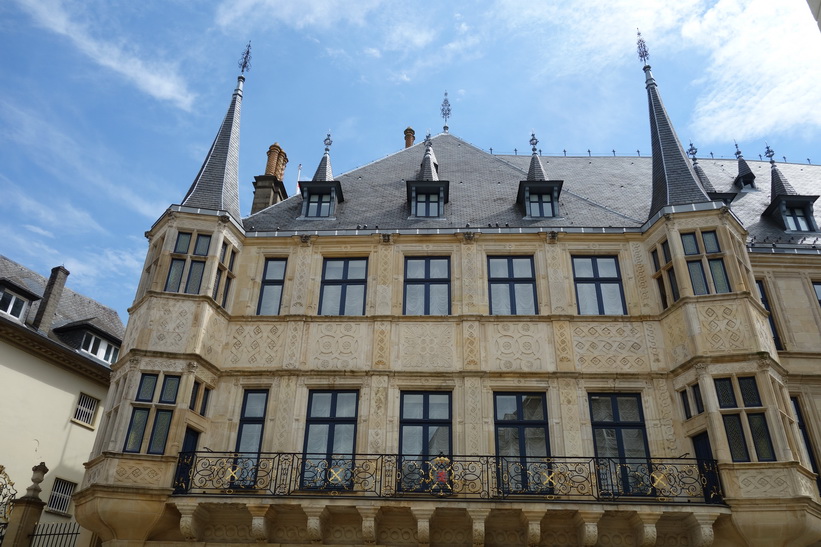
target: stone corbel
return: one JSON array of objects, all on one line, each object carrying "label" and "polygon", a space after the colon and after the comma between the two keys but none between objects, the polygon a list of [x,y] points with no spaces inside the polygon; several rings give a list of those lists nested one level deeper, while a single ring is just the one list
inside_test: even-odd
[{"label": "stone corbel", "polygon": [[179,501],[174,503],[181,515],[180,522],[180,530],[184,538],[188,541],[202,541],[204,524],[209,520],[210,516],[208,511],[201,506],[198,502],[183,501]]},{"label": "stone corbel", "polygon": [[429,545],[430,541],[430,520],[435,510],[432,508],[413,508],[412,513],[417,522],[417,539],[419,546],[423,547]]},{"label": "stone corbel", "polygon": [[712,547],[714,540],[714,535],[713,524],[718,517],[718,513],[691,513],[688,518],[689,526],[689,533],[690,545],[693,547]]},{"label": "stone corbel", "polygon": [[598,522],[603,515],[603,512],[597,511],[577,511],[574,517],[574,523],[577,529],[578,544],[583,547],[592,547],[598,542]]},{"label": "stone corbel", "polygon": [[651,547],[656,545],[657,539],[657,535],[656,522],[661,518],[661,513],[637,512],[630,518],[630,523],[636,538],[635,546],[640,547]]},{"label": "stone corbel", "polygon": [[377,506],[358,506],[357,509],[362,519],[362,540],[365,545],[372,545],[376,543],[377,530],[376,519],[379,509]]},{"label": "stone corbel", "polygon": [[472,522],[472,545],[476,547],[485,545],[485,523],[490,511],[489,509],[469,508],[468,513]]},{"label": "stone corbel", "polygon": [[477,240],[480,235],[481,237],[481,232],[466,231],[464,232],[458,232],[454,234],[463,244],[473,244]]},{"label": "stone corbel", "polygon": [[247,508],[252,518],[251,528],[250,532],[253,539],[261,543],[269,541],[269,521],[267,517],[270,509],[270,505],[248,505]]},{"label": "stone corbel", "polygon": [[541,542],[541,522],[545,515],[545,510],[539,510],[533,511],[523,510],[522,514],[527,530],[527,535],[526,539],[528,547],[533,547],[538,546]]},{"label": "stone corbel", "polygon": [[314,544],[321,544],[323,541],[322,520],[325,514],[325,507],[319,506],[310,506],[302,508],[307,517],[307,532],[309,541]]}]

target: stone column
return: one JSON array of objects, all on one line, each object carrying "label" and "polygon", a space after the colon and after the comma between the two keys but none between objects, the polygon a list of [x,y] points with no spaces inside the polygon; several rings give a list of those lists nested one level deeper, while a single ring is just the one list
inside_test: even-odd
[{"label": "stone column", "polygon": [[32,469],[32,485],[27,488],[26,495],[14,500],[6,533],[3,542],[8,545],[29,545],[30,541],[29,536],[34,533],[35,527],[39,520],[45,504],[39,497],[41,490],[40,484],[49,470],[43,461]]},{"label": "stone column", "polygon": [[418,546],[423,547],[429,545],[430,541],[430,520],[435,510],[434,508],[422,507],[417,508],[412,508],[412,513],[417,522],[417,534]]}]

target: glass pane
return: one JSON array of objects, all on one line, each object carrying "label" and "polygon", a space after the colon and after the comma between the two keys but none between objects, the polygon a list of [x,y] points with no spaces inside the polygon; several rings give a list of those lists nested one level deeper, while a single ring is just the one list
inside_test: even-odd
[{"label": "glass pane", "polygon": [[720,252],[718,241],[716,234],[713,230],[708,232],[702,232],[702,238],[704,245],[706,253],[711,253]]},{"label": "glass pane", "polygon": [[701,414],[704,410],[703,401],[700,390],[700,386],[697,384],[692,385],[692,392],[697,414]]},{"label": "glass pane", "polygon": [[755,377],[740,377],[738,380],[743,402],[745,407],[758,407],[763,406],[760,397]]},{"label": "glass pane", "polygon": [[258,315],[278,315],[281,301],[282,285],[268,285],[262,287],[262,291],[260,297],[259,310]]},{"label": "glass pane", "polygon": [[618,447],[616,439],[616,434],[615,429],[596,428],[594,431],[594,438],[596,453],[597,457],[619,457]]},{"label": "glass pane", "polygon": [[345,261],[343,260],[333,260],[327,259],[325,263],[324,279],[334,280],[338,280],[343,278],[344,265]]},{"label": "glass pane", "polygon": [[535,420],[542,421],[545,419],[544,410],[544,397],[537,395],[525,395],[522,400],[523,420]]},{"label": "glass pane", "polygon": [[496,420],[514,420],[518,419],[517,408],[517,398],[513,395],[496,395]]},{"label": "glass pane", "polygon": [[308,438],[306,444],[306,454],[325,454],[328,449],[328,438],[329,424],[309,424],[308,429]]},{"label": "glass pane", "polygon": [[403,398],[402,419],[423,419],[423,394],[404,394]]},{"label": "glass pane", "polygon": [[718,400],[720,408],[737,408],[737,403],[730,378],[718,378],[714,380]]},{"label": "glass pane", "polygon": [[497,434],[498,456],[518,456],[520,452],[519,437],[519,429],[515,427],[497,427]]},{"label": "glass pane", "polygon": [[621,422],[640,422],[641,418],[639,402],[638,398],[634,397],[617,397],[617,401],[619,420]]},{"label": "glass pane", "polygon": [[339,315],[340,313],[341,285],[324,285],[322,288],[321,302],[320,315]]},{"label": "glass pane", "polygon": [[712,276],[716,293],[726,293],[730,292],[730,287],[726,272],[724,265],[723,259],[712,259],[708,261]]},{"label": "glass pane", "polygon": [[242,417],[245,418],[263,418],[265,415],[265,410],[267,399],[267,392],[247,392],[246,395],[245,406]]},{"label": "glass pane", "polygon": [[423,455],[423,426],[410,426],[406,425],[402,427],[402,455]]},{"label": "glass pane", "polygon": [[708,294],[708,289],[702,263],[699,261],[693,261],[687,263],[690,274],[691,281],[693,286],[694,295],[701,295]]},{"label": "glass pane", "polygon": [[168,410],[157,410],[155,418],[154,425],[148,448],[148,453],[155,454],[160,454],[164,453],[165,446],[170,426],[172,415],[172,411]]},{"label": "glass pane", "polygon": [[576,285],[577,290],[578,306],[580,315],[599,315],[599,310],[595,283],[584,283],[578,282]]},{"label": "glass pane", "polygon": [[634,428],[625,428],[621,430],[623,447],[624,447],[624,454],[626,458],[647,458],[647,453],[644,438],[644,433],[642,429]]},{"label": "glass pane", "polygon": [[659,271],[660,267],[659,259],[657,250],[653,250],[651,254],[653,263],[654,265],[655,271]]},{"label": "glass pane", "polygon": [[508,278],[508,260],[504,258],[489,258],[489,276],[492,278]]},{"label": "glass pane", "polygon": [[598,274],[599,277],[605,277],[614,278],[618,277],[617,266],[617,262],[615,257],[611,258],[597,258]]},{"label": "glass pane", "polygon": [[671,258],[670,250],[668,241],[664,241],[662,244],[662,250],[665,262],[665,264],[670,262]]},{"label": "glass pane", "polygon": [[345,306],[344,308],[343,315],[364,315],[365,290],[365,285],[349,285],[346,290]]},{"label": "glass pane", "polygon": [[197,235],[196,243],[193,254],[203,256],[207,255],[209,250],[210,245],[211,237],[210,235]]},{"label": "glass pane", "polygon": [[353,392],[349,392],[347,393],[338,393],[337,398],[336,410],[335,417],[356,417],[356,411],[357,393]]},{"label": "glass pane", "polygon": [[496,315],[511,315],[510,291],[509,285],[506,283],[490,283],[491,309],[491,314]]},{"label": "glass pane", "polygon": [[313,393],[311,399],[310,418],[325,417],[331,417],[331,411],[332,393]]},{"label": "glass pane", "polygon": [[188,278],[185,291],[188,294],[198,294],[200,290],[205,264],[203,261],[191,261]]},{"label": "glass pane", "polygon": [[528,457],[544,457],[548,455],[546,431],[544,427],[530,427],[524,428],[525,442],[525,455]]},{"label": "glass pane", "polygon": [[607,396],[590,396],[592,420],[595,422],[610,422],[614,421],[612,402],[611,397]]},{"label": "glass pane", "polygon": [[133,412],[127,438],[124,449],[125,452],[140,452],[142,441],[145,430],[149,412],[149,409],[136,408]]},{"label": "glass pane", "polygon": [[334,428],[333,451],[334,454],[352,454],[354,450],[354,438],[355,424],[337,424]]},{"label": "glass pane", "polygon": [[425,279],[425,259],[406,259],[406,278],[411,279]]},{"label": "glass pane", "polygon": [[814,283],[813,285],[817,299],[821,302],[821,283]]},{"label": "glass pane", "polygon": [[513,269],[513,273],[514,277],[519,278],[523,277],[525,278],[529,278],[534,276],[533,271],[533,264],[531,258],[513,258],[512,261]]},{"label": "glass pane", "polygon": [[751,434],[756,452],[757,457],[759,461],[775,461],[776,459],[773,448],[766,421],[765,414],[747,414]]},{"label": "glass pane", "polygon": [[259,423],[245,423],[240,426],[239,436],[237,444],[237,452],[258,452],[261,445],[262,438],[263,424]]},{"label": "glass pane", "polygon": [[592,258],[588,258],[574,257],[573,262],[574,272],[576,277],[594,277],[593,266],[593,262]]},{"label": "glass pane", "polygon": [[686,390],[682,390],[684,391],[679,392],[681,399],[683,407],[685,418],[688,419],[692,417],[692,413],[690,407],[689,401]]},{"label": "glass pane", "polygon": [[603,308],[604,315],[623,315],[625,312],[623,305],[620,285],[617,283],[602,283],[600,286],[602,294]]},{"label": "glass pane", "polygon": [[685,254],[690,255],[699,254],[699,250],[695,233],[689,233],[687,234],[681,234],[682,243],[683,245]]},{"label": "glass pane", "polygon": [[432,456],[437,456],[441,454],[445,455],[449,455],[450,451],[450,426],[430,426],[428,429],[428,454]]},{"label": "glass pane", "polygon": [[424,285],[418,284],[409,284],[405,286],[405,315],[424,315]]},{"label": "glass pane", "polygon": [[348,267],[348,272],[347,279],[366,279],[367,260],[363,259],[358,259],[356,260],[349,260]]},{"label": "glass pane", "polygon": [[190,244],[191,237],[191,233],[184,233],[180,232],[178,236],[175,246],[174,252],[180,254],[184,254],[188,253],[188,249]]},{"label": "glass pane", "polygon": [[11,293],[3,292],[2,294],[2,298],[0,298],[0,310],[8,312],[11,305],[11,302],[14,297]]},{"label": "glass pane", "polygon": [[679,299],[680,295],[677,283],[677,279],[675,274],[675,270],[671,267],[668,271],[668,277],[671,289],[673,300],[676,301]]},{"label": "glass pane", "polygon": [[264,276],[264,280],[283,280],[285,271],[286,260],[278,259],[268,259],[266,263]]},{"label": "glass pane", "polygon": [[180,376],[165,376],[162,391],[159,398],[159,402],[164,403],[175,403],[180,381]]},{"label": "glass pane", "polygon": [[449,286],[444,284],[430,285],[430,292],[429,315],[449,315]]},{"label": "glass pane", "polygon": [[140,384],[136,398],[137,401],[152,401],[158,378],[157,375],[151,374],[143,374],[141,378]]},{"label": "glass pane", "polygon": [[450,418],[450,396],[447,394],[429,394],[429,409],[428,418],[432,420],[446,420]]},{"label": "glass pane", "polygon": [[723,415],[724,424],[730,450],[733,461],[749,461],[749,456],[739,415],[735,414]]},{"label": "glass pane", "polygon": [[445,258],[439,259],[430,259],[430,278],[435,279],[449,279],[449,259]]},{"label": "glass pane", "polygon": [[185,261],[181,259],[172,259],[166,284],[165,291],[170,292],[175,292],[179,291],[183,271],[185,263]]},{"label": "glass pane", "polygon": [[535,314],[536,312],[536,307],[534,297],[534,286],[531,282],[524,284],[515,284],[514,287],[516,310],[516,315]]}]

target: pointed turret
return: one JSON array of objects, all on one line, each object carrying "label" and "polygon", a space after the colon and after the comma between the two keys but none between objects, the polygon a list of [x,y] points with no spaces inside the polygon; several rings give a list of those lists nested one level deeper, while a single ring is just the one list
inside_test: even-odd
[{"label": "pointed turret", "polygon": [[182,205],[197,208],[225,211],[241,223],[239,202],[238,171],[240,130],[240,118],[243,90],[244,76],[240,75],[227,112],[220,128],[200,170],[182,201]]},{"label": "pointed turret", "polygon": [[779,196],[793,196],[798,194],[778,168],[773,158],[775,153],[767,144],[765,155],[770,159],[771,167],[771,200],[773,200]]},{"label": "pointed turret", "polygon": [[735,143],[736,150],[735,155],[738,162],[738,174],[734,181],[735,185],[742,189],[747,188],[755,188],[755,182],[754,184],[755,175],[752,171],[744,158],[742,153],[737,143]]},{"label": "pointed turret", "polygon": [[530,143],[532,147],[532,154],[527,177],[527,181],[543,181],[548,180],[537,152],[536,146],[538,143],[534,131],[531,135]]},{"label": "pointed turret", "polygon": [[775,153],[767,144],[765,155],[769,158],[771,165],[771,202],[761,215],[769,217],[785,230],[804,232],[809,231],[818,231],[814,216],[814,209],[813,205],[819,196],[815,195],[799,195],[777,166],[773,158]]},{"label": "pointed turret", "polygon": [[517,196],[517,201],[525,212],[525,219],[529,220],[559,216],[559,198],[563,184],[562,180],[548,180],[537,151],[538,140],[532,131],[529,143],[532,148],[532,154],[526,180],[520,181]]},{"label": "pointed turret", "polygon": [[641,60],[645,62],[643,69],[646,75],[646,87],[648,95],[652,152],[652,202],[649,216],[651,217],[665,206],[707,202],[712,201],[705,192],[697,174],[688,160],[677,136],[661,99],[657,85],[651,73],[651,68],[646,62],[648,56],[646,46],[639,32],[639,52]]},{"label": "pointed turret", "polygon": [[333,142],[330,137],[330,133],[328,133],[324,141],[325,148],[323,156],[311,181],[334,181],[329,153],[329,149]]},{"label": "pointed turret", "polygon": [[433,152],[430,134],[428,133],[425,140],[425,154],[421,163],[419,180],[424,181],[439,181],[438,172],[438,164]]}]

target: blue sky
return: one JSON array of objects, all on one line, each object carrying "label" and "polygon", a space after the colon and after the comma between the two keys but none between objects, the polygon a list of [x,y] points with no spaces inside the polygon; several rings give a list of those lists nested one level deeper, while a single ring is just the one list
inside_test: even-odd
[{"label": "blue sky", "polygon": [[58,263],[70,269],[69,286],[117,309],[124,321],[138,282],[146,250],[145,232],[170,204],[180,202],[198,170],[228,106],[238,73],[237,61],[248,39],[252,42],[252,68],[247,77],[242,113],[241,208],[244,216],[251,210],[253,176],[263,172],[268,145],[279,141],[290,159],[285,175],[287,188],[293,193],[300,163],[303,178],[310,178],[322,155],[324,134],[331,129],[333,170],[337,175],[401,149],[404,127],[413,126],[418,138],[441,131],[440,104],[447,89],[452,107],[450,132],[479,147],[501,153],[527,153],[530,131],[535,129],[543,154],[593,155],[649,153],[649,129],[644,77],[634,49],[636,28],[640,28],[650,50],[650,64],[680,139],[694,142],[702,156],[732,157],[735,139],[748,159],[757,159],[768,142],[787,161],[821,163],[821,35],[804,0],[617,0],[444,2],[384,0],[142,0],[5,0],[0,8],[0,253],[45,274]]}]

